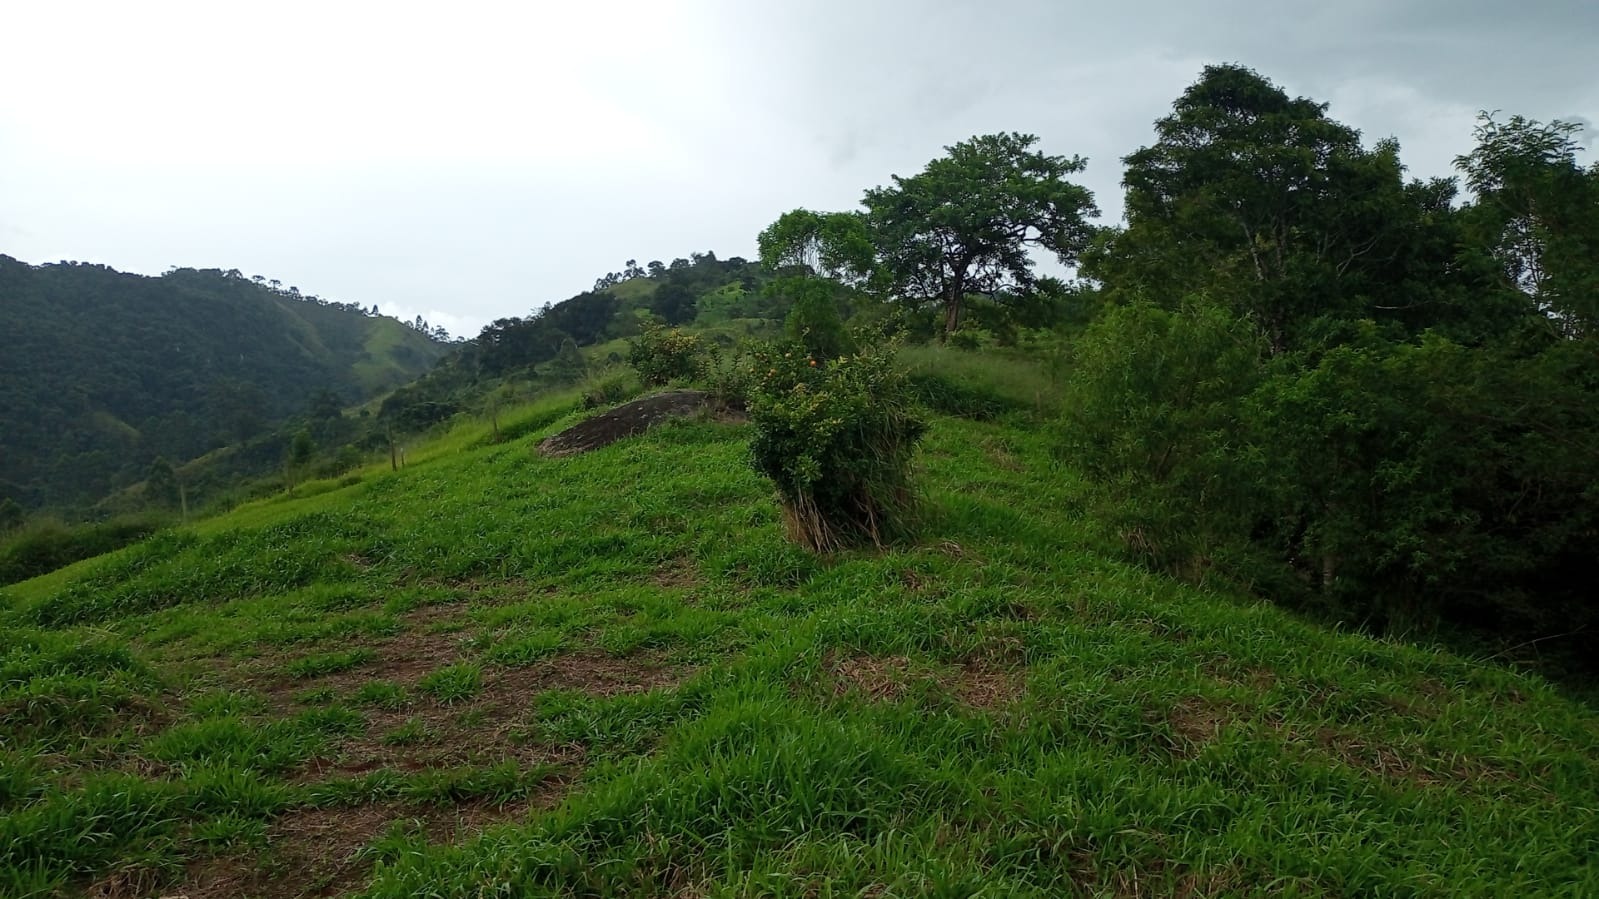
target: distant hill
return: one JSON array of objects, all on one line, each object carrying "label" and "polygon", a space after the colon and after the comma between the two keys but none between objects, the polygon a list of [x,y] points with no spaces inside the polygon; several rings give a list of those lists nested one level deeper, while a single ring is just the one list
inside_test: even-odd
[{"label": "distant hill", "polygon": [[0,487],[0,498],[11,497],[28,507],[79,507],[143,478],[155,456],[181,461],[253,436],[306,409],[312,398],[327,390],[343,404],[361,402],[411,380],[429,369],[447,348],[435,337],[352,304],[331,303],[242,276],[238,271],[176,269],[156,278],[124,273],[100,265],[69,263],[34,266],[0,255]]}]

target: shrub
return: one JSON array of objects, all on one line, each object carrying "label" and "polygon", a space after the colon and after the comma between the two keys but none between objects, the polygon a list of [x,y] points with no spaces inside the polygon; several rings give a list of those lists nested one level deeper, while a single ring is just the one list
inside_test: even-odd
[{"label": "shrub", "polygon": [[912,395],[904,373],[894,365],[892,344],[825,362],[814,359],[795,344],[765,346],[754,352],[748,409],[756,431],[751,444],[754,466],[777,485],[790,537],[821,553],[862,541],[878,545],[902,527],[913,503],[908,474],[915,447],[926,427],[914,413]]},{"label": "shrub", "polygon": [[1095,519],[1108,525],[1136,556],[1166,570],[1195,577],[1237,547],[1262,499],[1256,495],[1258,472],[1240,439],[1246,422],[1243,399],[1258,381],[1262,347],[1250,325],[1219,310],[1195,308],[1173,312],[1139,304],[1107,310],[1078,340],[1072,374],[1065,385],[1063,450],[1091,479]]},{"label": "shrub", "polygon": [[17,582],[41,575],[81,560],[113,551],[145,538],[170,523],[166,517],[158,514],[144,514],[119,517],[108,521],[69,526],[51,518],[40,518],[21,527],[0,545],[0,585]]},{"label": "shrub", "polygon": [[617,374],[602,378],[591,378],[584,387],[582,395],[582,405],[584,409],[593,409],[617,404],[629,398],[635,392],[635,386],[631,381],[631,377],[624,374]]},{"label": "shrub", "polygon": [[705,347],[699,337],[656,325],[648,325],[638,337],[629,341],[629,363],[638,371],[646,386],[662,386],[674,380],[696,378],[704,371],[706,359]]}]

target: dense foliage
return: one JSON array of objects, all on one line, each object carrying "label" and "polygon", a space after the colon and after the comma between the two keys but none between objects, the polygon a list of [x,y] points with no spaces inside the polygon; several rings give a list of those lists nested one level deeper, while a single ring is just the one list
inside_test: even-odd
[{"label": "dense foliage", "polygon": [[676,380],[689,380],[704,374],[708,360],[705,345],[698,337],[675,328],[670,329],[657,325],[647,325],[639,336],[630,340],[628,360],[647,386],[661,386]]},{"label": "dense foliage", "polygon": [[878,544],[904,531],[913,502],[910,480],[911,459],[926,426],[916,413],[907,378],[895,362],[891,347],[875,347],[847,356],[820,360],[807,354],[800,344],[775,344],[754,351],[747,409],[755,429],[750,442],[755,466],[776,484],[791,537],[820,552],[862,542]]},{"label": "dense foliage", "polygon": [[821,276],[920,313],[935,312],[941,320],[935,330],[946,340],[962,326],[964,313],[976,303],[1002,308],[1035,306],[1040,298],[1058,294],[1062,286],[1056,279],[1036,275],[1032,250],[1045,250],[1063,264],[1075,263],[1093,231],[1087,220],[1098,213],[1091,192],[1067,179],[1087,166],[1082,158],[1053,156],[1032,149],[1038,140],[1034,135],[1002,133],[978,136],[953,145],[915,176],[893,176],[893,185],[865,191],[862,212],[824,213],[798,209],[785,214],[759,235],[762,260],[771,268],[793,274]]},{"label": "dense foliage", "polygon": [[6,336],[0,359],[0,495],[28,507],[80,508],[146,476],[156,456],[182,462],[215,448],[260,436],[303,409],[316,390],[330,390],[346,405],[405,383],[427,369],[444,351],[444,345],[408,326],[352,305],[331,303],[246,278],[235,271],[177,269],[155,278],[117,272],[104,266],[73,263],[32,266],[0,256],[0,332]]},{"label": "dense foliage", "polygon": [[1482,119],[1478,149],[1459,160],[1474,194],[1461,203],[1451,181],[1405,182],[1394,142],[1366,150],[1353,130],[1328,118],[1325,105],[1292,98],[1251,70],[1212,66],[1157,125],[1157,143],[1127,157],[1127,226],[1103,233],[1084,270],[1100,284],[1106,308],[1076,344],[1064,432],[1068,454],[1095,476],[1099,512],[1138,554],[1167,569],[1203,576],[1214,571],[1256,583],[1266,593],[1378,629],[1459,628],[1582,659],[1599,621],[1587,569],[1599,546],[1599,354],[1590,314],[1599,288],[1599,168],[1578,166],[1572,125]]}]

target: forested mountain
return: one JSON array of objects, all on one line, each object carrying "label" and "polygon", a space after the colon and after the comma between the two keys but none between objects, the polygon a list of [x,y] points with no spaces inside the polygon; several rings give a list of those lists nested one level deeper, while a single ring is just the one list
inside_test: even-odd
[{"label": "forested mountain", "polygon": [[446,351],[437,336],[352,304],[331,303],[232,271],[176,269],[156,278],[122,273],[98,264],[64,263],[34,266],[0,255],[0,458],[0,494],[31,508],[82,506],[121,486],[144,479],[154,458],[183,460],[253,436],[306,409],[312,397],[325,389],[347,404],[360,401],[414,379]]}]

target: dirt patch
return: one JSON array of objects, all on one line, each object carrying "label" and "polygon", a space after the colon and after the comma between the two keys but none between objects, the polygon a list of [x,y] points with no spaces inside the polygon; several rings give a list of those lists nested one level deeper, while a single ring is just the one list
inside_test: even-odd
[{"label": "dirt patch", "polygon": [[984,446],[986,453],[995,466],[1006,471],[1017,472],[1024,471],[1025,467],[1015,454],[1007,447],[1002,444],[993,442],[985,442]]},{"label": "dirt patch", "polygon": [[964,704],[981,709],[990,709],[1002,707],[1016,700],[1023,693],[1024,685],[1019,672],[998,665],[985,659],[974,659],[963,663],[956,671],[953,682],[949,684],[952,693]]},{"label": "dirt patch", "polygon": [[872,700],[891,701],[901,698],[907,691],[910,682],[913,663],[905,656],[878,657],[862,655],[843,659],[835,659],[828,664],[827,669],[833,680],[834,693],[841,696],[857,691]]},{"label": "dirt patch", "polygon": [[665,588],[690,588],[700,586],[702,582],[697,566],[690,558],[676,558],[662,564],[650,576],[649,580],[653,585]]},{"label": "dirt patch", "polygon": [[624,404],[604,413],[594,416],[540,442],[536,448],[542,455],[554,457],[574,455],[598,449],[622,439],[640,434],[666,421],[702,413],[715,414],[721,411],[720,403],[708,393],[692,390],[674,390],[660,393]]},{"label": "dirt patch", "polygon": [[246,896],[273,898],[334,896],[360,887],[370,874],[374,860],[362,849],[396,825],[425,836],[430,843],[457,842],[486,826],[518,819],[550,801],[544,795],[505,804],[473,803],[458,805],[409,805],[393,803],[301,810],[284,815],[268,830],[268,851],[257,857],[232,856],[204,859],[191,863],[182,884],[161,894],[168,899],[219,899]]},{"label": "dirt patch", "polygon": [[1179,701],[1169,712],[1167,719],[1178,742],[1175,748],[1180,754],[1189,755],[1216,741],[1223,729],[1243,718],[1243,711],[1232,704],[1200,696],[1192,696]]},{"label": "dirt patch", "polygon": [[824,665],[834,695],[841,696],[856,693],[874,701],[897,701],[924,685],[934,685],[965,705],[981,709],[997,708],[1013,702],[1023,691],[1023,682],[1019,673],[987,658],[973,658],[955,666],[919,663],[904,656],[883,657],[860,655],[846,658],[830,657]]},{"label": "dirt patch", "polygon": [[[582,764],[586,753],[581,745],[548,743],[533,739],[526,721],[533,697],[549,689],[570,689],[598,696],[610,696],[675,686],[687,673],[647,656],[618,658],[593,650],[563,654],[523,668],[485,668],[482,688],[471,699],[446,706],[425,695],[414,695],[402,708],[366,708],[367,726],[364,733],[344,740],[336,757],[316,757],[301,765],[295,780],[310,783],[338,776],[357,776],[383,768],[411,771],[514,762],[523,767],[545,765],[568,770]],[[399,742],[393,736],[405,729],[409,738]]]}]

